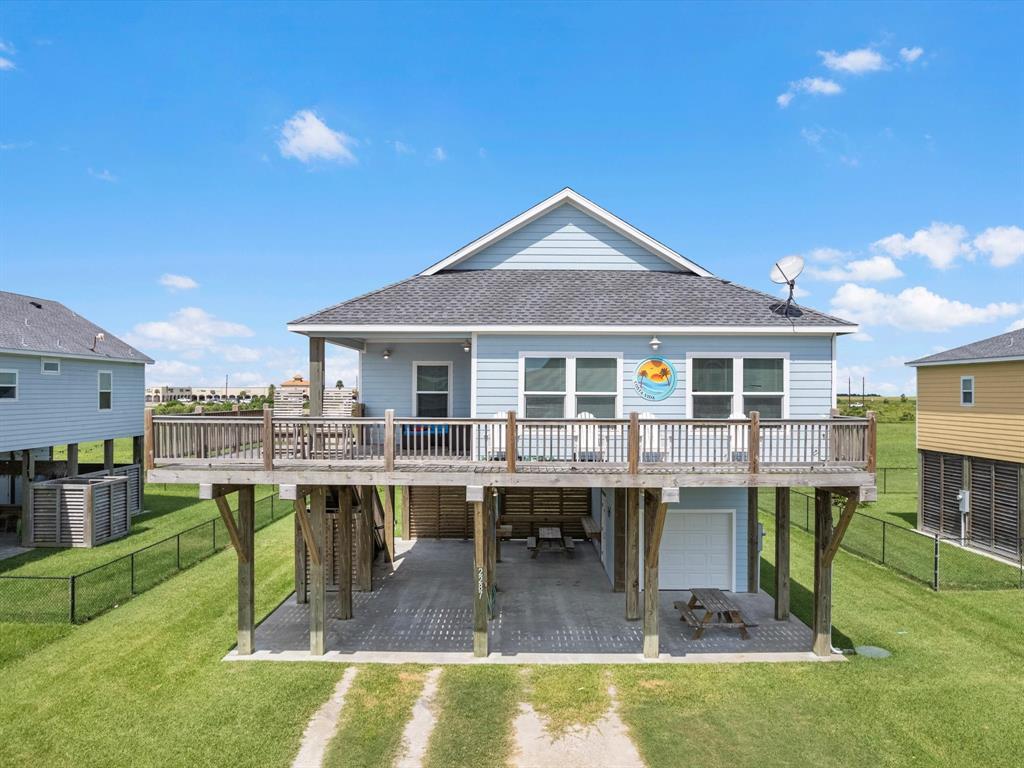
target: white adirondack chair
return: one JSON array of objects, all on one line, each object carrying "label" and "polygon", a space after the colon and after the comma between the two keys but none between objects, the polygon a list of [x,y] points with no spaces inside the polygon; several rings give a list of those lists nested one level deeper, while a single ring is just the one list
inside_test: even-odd
[{"label": "white adirondack chair", "polygon": [[577,419],[595,420],[593,424],[577,424],[573,425],[574,435],[574,452],[576,461],[599,462],[604,460],[604,453],[600,427],[594,415],[588,412],[577,413]]},{"label": "white adirondack chair", "polygon": [[[644,425],[641,431],[640,444],[640,459],[642,463],[660,463],[668,460],[670,453],[670,437],[668,428],[658,425]],[[644,412],[638,415],[640,420],[653,420],[657,417],[652,412]]]}]

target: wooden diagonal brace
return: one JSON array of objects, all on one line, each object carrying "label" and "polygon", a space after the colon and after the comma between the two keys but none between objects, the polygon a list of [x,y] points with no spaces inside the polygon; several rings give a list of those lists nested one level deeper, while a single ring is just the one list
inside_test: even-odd
[{"label": "wooden diagonal brace", "polygon": [[650,541],[647,547],[647,556],[650,566],[656,568],[658,567],[660,558],[660,549],[667,513],[668,503],[663,502],[658,504]]},{"label": "wooden diagonal brace", "polygon": [[242,544],[238,529],[233,515],[227,500],[224,496],[219,496],[214,498],[220,513],[221,517],[228,532],[229,538],[234,548],[239,559],[245,563],[249,563],[249,558]]},{"label": "wooden diagonal brace", "polygon": [[839,520],[833,530],[831,542],[823,554],[823,558],[825,567],[830,567],[846,531],[850,524],[859,504],[860,496],[859,488],[845,490],[846,496],[845,507]]},{"label": "wooden diagonal brace", "polygon": [[294,501],[294,511],[297,518],[311,563],[316,566],[320,566],[321,560],[320,551],[316,544],[306,507],[306,503],[304,498],[299,498]]}]

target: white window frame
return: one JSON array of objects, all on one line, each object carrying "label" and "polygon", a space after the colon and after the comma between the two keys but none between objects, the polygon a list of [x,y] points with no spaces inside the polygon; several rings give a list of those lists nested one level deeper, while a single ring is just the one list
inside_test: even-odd
[{"label": "white window frame", "polygon": [[[40,371],[41,375],[59,376],[61,373],[61,362],[59,359],[51,358],[41,358],[40,363]],[[57,371],[47,371],[45,366],[49,363],[56,363],[57,367]]]},{"label": "white window frame", "polygon": [[[520,351],[519,355],[517,416],[525,419],[525,359],[530,358],[560,358],[566,361],[566,375],[565,390],[561,392],[538,392],[529,394],[548,395],[564,395],[563,418],[576,418],[577,410],[577,396],[615,396],[615,418],[622,418],[623,398],[623,353],[613,352],[560,352],[538,351]],[[616,363],[616,372],[617,392],[586,392],[580,393],[576,391],[576,359],[614,359]],[[573,415],[566,416],[567,412]]]},{"label": "white window frame", "polygon": [[[693,400],[694,396],[693,385],[693,359],[733,359],[733,372],[732,409],[729,419],[746,419],[748,414],[742,412],[744,394],[755,395],[776,396],[780,393],[745,393],[743,387],[743,359],[783,359],[782,419],[790,419],[790,357],[788,352],[758,352],[728,353],[691,351],[686,354],[685,366],[686,386],[686,409],[687,418],[694,418]],[[719,393],[696,393],[703,394],[726,396],[730,393],[723,392]]]},{"label": "white window frame", "polygon": [[12,398],[6,398],[0,399],[0,403],[11,402],[17,402],[20,397],[20,378],[19,371],[15,369],[0,369],[0,373],[10,373],[14,374],[15,380],[14,384],[15,392],[15,396]]},{"label": "white window frame", "polygon": [[[114,389],[114,382],[112,370],[101,370],[97,372],[97,412],[113,411],[114,409],[113,395]],[[107,390],[102,390],[102,375],[107,373],[110,377],[110,408],[101,408],[100,393]]]},{"label": "white window frame", "polygon": [[[973,407],[976,402],[976,391],[975,376],[972,375],[968,376],[960,376],[960,407]],[[970,381],[971,402],[969,403],[964,402],[964,392],[965,394],[964,384],[966,381]]]},{"label": "white window frame", "polygon": [[[415,418],[421,418],[418,411],[418,394],[421,394],[417,387],[417,382],[418,374],[417,370],[419,366],[442,366],[446,367],[448,371],[447,407],[448,415],[443,418],[452,419],[453,407],[453,361],[412,361],[412,379],[411,383],[412,395],[412,413]],[[430,392],[424,391],[422,394],[439,394],[439,392]]]}]

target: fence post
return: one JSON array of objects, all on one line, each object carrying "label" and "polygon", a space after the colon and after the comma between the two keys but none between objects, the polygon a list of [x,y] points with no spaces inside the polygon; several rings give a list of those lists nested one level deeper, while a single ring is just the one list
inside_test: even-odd
[{"label": "fence post", "polygon": [[181,534],[179,533],[176,537],[176,567],[179,572],[181,570],[180,549],[180,538]]},{"label": "fence post", "polygon": [[69,576],[69,615],[70,621],[73,625],[76,620],[76,575]]},{"label": "fence post", "polygon": [[882,564],[885,564],[886,560],[885,558],[886,550],[886,535],[888,524],[883,520],[882,527],[881,559]]},{"label": "fence post", "polygon": [[940,542],[939,534],[935,534],[934,537],[933,573],[933,580],[932,587],[934,591],[939,591],[939,564]]},{"label": "fence post", "polygon": [[136,579],[135,574],[135,554],[133,551],[130,555],[130,567],[131,571],[130,576],[131,577],[130,584],[130,594],[133,595],[135,594],[135,583]]},{"label": "fence post", "polygon": [[882,492],[883,494],[887,493],[887,468],[882,468],[882,485],[883,487]]},{"label": "fence post", "polygon": [[217,521],[215,518],[212,522],[212,550],[215,554],[217,547],[217,542],[216,533]]}]

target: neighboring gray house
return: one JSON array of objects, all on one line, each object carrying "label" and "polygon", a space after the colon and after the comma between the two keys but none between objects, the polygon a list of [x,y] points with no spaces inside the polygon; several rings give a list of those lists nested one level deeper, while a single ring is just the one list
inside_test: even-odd
[{"label": "neighboring gray house", "polygon": [[[196,427],[183,418],[155,418],[154,480],[204,483],[214,496],[242,485],[271,482],[298,494],[328,486],[327,497],[345,509],[356,497],[374,503],[360,488],[403,486],[403,537],[484,539],[477,558],[492,559],[496,532],[532,541],[541,525],[595,541],[611,590],[626,592],[626,617],[640,619],[643,584],[645,654],[657,655],[657,592],[700,586],[744,593],[758,589],[757,488],[777,488],[782,544],[788,547],[788,487],[813,485],[818,491],[820,578],[815,578],[815,653],[829,652],[829,562],[858,501],[874,491],[874,422],[836,417],[836,337],[857,331],[857,325],[724,280],[567,188],[410,278],[293,321],[288,330],[310,337],[310,415],[305,420],[266,415],[262,426],[238,420],[227,436],[201,435],[219,441],[217,451],[173,445],[174,435]],[[326,342],[358,350],[363,420],[323,418],[324,352]],[[479,617],[493,608],[493,569],[475,573],[476,652],[487,653],[487,630]],[[788,548],[777,569],[777,616],[788,616]],[[312,610],[311,649],[323,652],[323,611]],[[250,611],[240,603],[240,653],[251,647]],[[387,508],[377,524],[391,553],[392,521]],[[316,605],[319,575],[296,590]],[[833,535],[831,495],[847,499]],[[357,533],[356,561],[371,556]],[[251,570],[242,574],[241,595],[249,594]],[[219,450],[224,441],[241,446],[237,452]],[[299,548],[324,545],[299,538]],[[313,494],[313,518],[323,508]]]},{"label": "neighboring gray house", "polygon": [[[56,301],[0,291],[0,511],[3,515],[0,531],[10,532],[14,517],[20,519],[21,541],[28,545],[89,545],[120,534],[120,525],[99,524],[90,530],[85,495],[107,498],[102,479],[115,471],[131,478],[126,504],[137,509],[141,504],[140,471],[114,467],[114,438],[135,437],[134,466],[141,465],[145,382],[145,365],[153,360]],[[87,466],[78,462],[78,444],[95,441],[105,441],[104,463]],[[27,482],[39,488],[39,520],[33,521],[32,493],[25,493]],[[54,446],[67,446],[67,460],[53,461]],[[120,483],[113,483],[115,497],[121,493]],[[91,485],[94,491],[86,495],[84,488]]]}]

